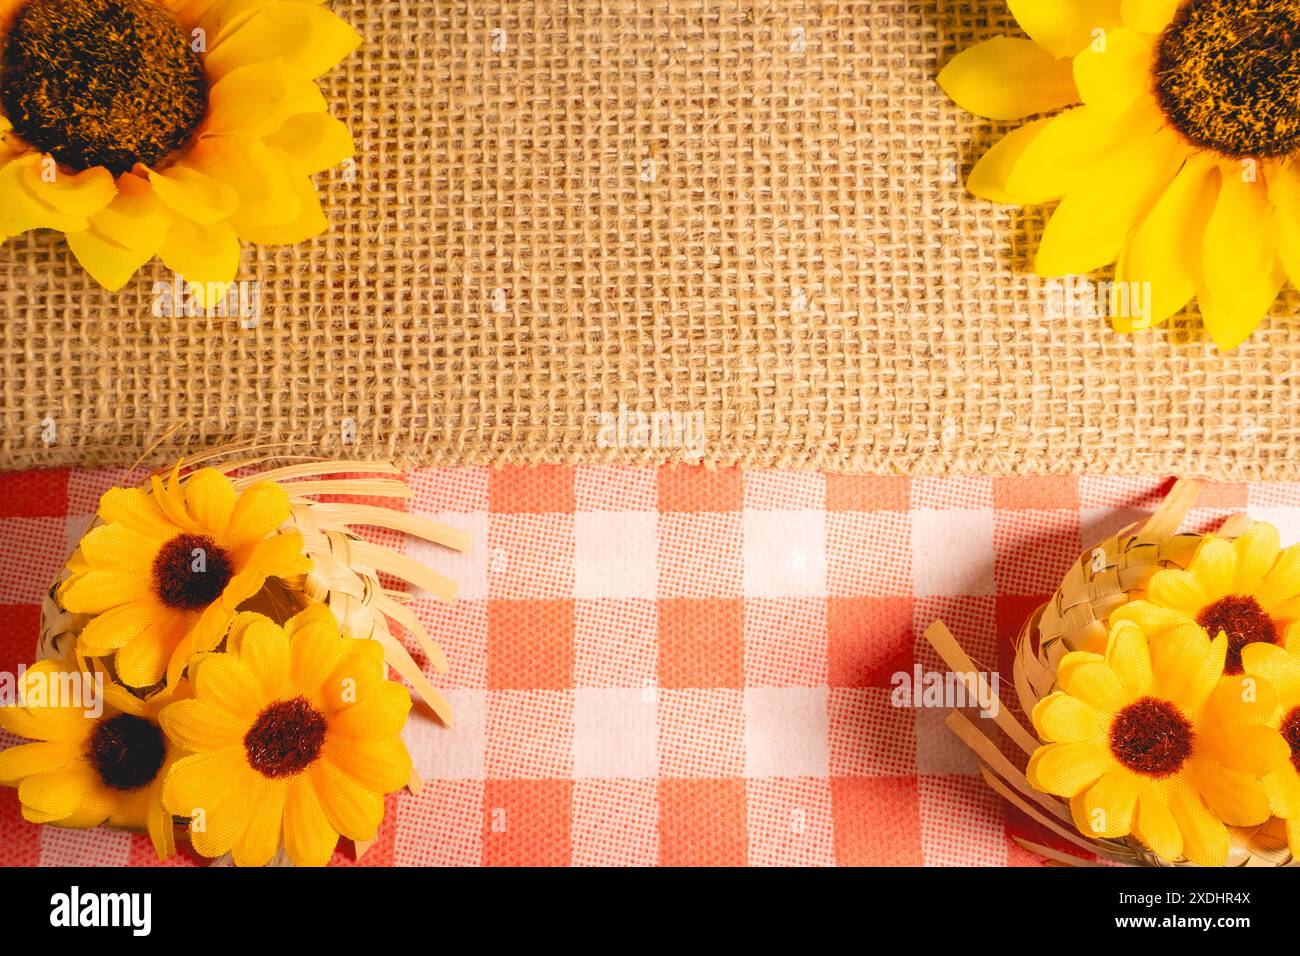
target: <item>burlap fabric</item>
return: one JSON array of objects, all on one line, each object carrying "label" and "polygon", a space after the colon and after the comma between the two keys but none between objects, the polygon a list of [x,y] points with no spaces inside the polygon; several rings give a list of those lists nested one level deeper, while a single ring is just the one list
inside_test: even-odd
[{"label": "burlap fabric", "polygon": [[[297,249],[246,250],[241,279],[260,283],[261,320],[249,329],[235,317],[154,317],[154,284],[173,278],[156,264],[116,295],[97,290],[55,235],[26,236],[0,246],[0,459],[5,466],[127,463],[164,435],[157,458],[243,438],[293,442],[332,455],[386,456],[419,464],[692,459],[875,472],[1174,472],[1229,477],[1295,477],[1289,452],[1300,431],[1300,331],[1290,294],[1246,346],[1218,355],[1188,317],[1169,331],[1119,337],[1098,317],[1054,308],[1041,283],[1025,275],[1044,215],[998,208],[966,196],[960,179],[999,131],[948,104],[933,78],[954,51],[1013,27],[1000,0],[566,0],[336,0],[335,9],[366,36],[366,45],[329,79],[325,92],[355,127],[359,149],[353,182],[344,170],[321,177],[334,229]],[[635,412],[659,415],[659,436],[636,427]]]}]

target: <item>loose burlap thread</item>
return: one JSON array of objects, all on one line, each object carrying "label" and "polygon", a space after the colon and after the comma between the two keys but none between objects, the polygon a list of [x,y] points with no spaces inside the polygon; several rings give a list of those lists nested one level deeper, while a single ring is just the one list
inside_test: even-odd
[{"label": "loose burlap thread", "polygon": [[[0,245],[0,466],[131,463],[156,442],[159,459],[248,438],[297,444],[330,456],[387,457],[412,464],[689,460],[869,472],[1174,472],[1228,478],[1293,478],[1300,336],[1290,292],[1252,339],[1232,353],[1218,354],[1187,315],[1165,330],[1120,337],[1099,316],[1055,314],[1042,283],[1026,274],[1047,211],[999,208],[964,193],[963,174],[1001,131],[946,102],[933,77],[955,51],[1014,28],[1001,0],[566,0],[335,0],[333,8],[365,36],[364,46],[324,82],[335,112],[349,120],[359,142],[354,181],[341,170],[318,177],[333,227],[323,238],[289,249],[246,249],[239,278],[260,283],[261,319],[249,329],[237,318],[153,316],[154,284],[174,278],[156,262],[116,295],[97,289],[55,234],[27,235]],[[657,435],[630,416],[658,415]]]}]

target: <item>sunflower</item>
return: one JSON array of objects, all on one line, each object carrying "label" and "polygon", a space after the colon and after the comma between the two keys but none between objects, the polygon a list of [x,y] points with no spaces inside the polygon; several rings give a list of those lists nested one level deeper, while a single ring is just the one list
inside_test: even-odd
[{"label": "sunflower", "polygon": [[1105,655],[1077,651],[1064,655],[1056,671],[1059,690],[1039,701],[1032,713],[1033,725],[1045,744],[1033,753],[1026,772],[1030,783],[1041,791],[1069,798],[1073,819],[1082,834],[1100,838],[1134,837],[1159,857],[1171,861],[1185,858],[1201,865],[1222,866],[1230,849],[1227,826],[1251,826],[1269,819],[1269,801],[1261,779],[1286,761],[1287,749],[1279,734],[1266,725],[1278,698],[1267,681],[1222,675],[1228,640],[1221,636],[1213,641],[1193,622],[1171,629],[1154,647],[1136,624],[1123,620],[1112,627]]},{"label": "sunflower", "polygon": [[0,0],[0,240],[45,227],[63,232],[74,256],[101,285],[114,292],[156,254],[209,306],[220,300],[238,271],[242,241],[272,245],[299,243],[328,228],[310,177],[351,157],[355,148],[345,123],[331,116],[315,80],[346,57],[360,42],[359,34],[332,13],[304,0]]},{"label": "sunflower", "polygon": [[1110,623],[1126,619],[1139,625],[1156,642],[1167,632],[1193,620],[1214,637],[1224,633],[1229,641],[1224,672],[1230,675],[1242,674],[1242,649],[1253,643],[1277,644],[1300,615],[1300,546],[1279,549],[1277,529],[1264,522],[1257,522],[1233,542],[1211,536],[1204,538],[1187,569],[1167,568],[1156,573],[1148,584],[1147,599],[1130,602],[1110,614]]},{"label": "sunflower", "polygon": [[200,655],[192,669],[196,697],[164,709],[161,722],[169,736],[194,754],[177,762],[164,784],[164,804],[174,815],[191,818],[191,839],[196,851],[213,858],[232,851],[236,865],[265,866],[282,843],[295,866],[318,866],[327,863],[341,835],[357,840],[373,839],[384,812],[383,795],[401,788],[410,779],[411,763],[400,734],[412,701],[405,687],[386,679],[382,647],[376,642],[342,637],[328,607],[316,603],[289,620],[283,628],[264,616],[243,611],[232,624],[226,652]]},{"label": "sunflower", "polygon": [[1293,856],[1300,857],[1300,633],[1292,629],[1285,637],[1282,647],[1262,643],[1248,646],[1243,652],[1244,673],[1266,680],[1276,691],[1277,705],[1270,719],[1270,726],[1277,728],[1289,749],[1289,760],[1263,778],[1273,815],[1285,820],[1286,835]]},{"label": "sunflower", "polygon": [[987,152],[971,172],[967,186],[975,195],[1001,203],[1032,205],[1059,200],[1037,250],[1036,271],[1046,277],[1088,273],[1115,262],[1113,304],[1124,303],[1126,289],[1150,289],[1150,314],[1132,315],[1132,308],[1112,308],[1114,326],[1121,332],[1164,322],[1196,297],[1206,329],[1220,349],[1236,347],[1266,315],[1286,278],[1300,285],[1300,107],[1300,0],[1007,0],[1011,11],[1030,38],[995,37],[958,54],[939,74],[939,85],[962,108],[990,119],[1013,120],[1064,110],[1015,129]]},{"label": "sunflower", "polygon": [[[0,783],[17,788],[25,820],[81,829],[108,823],[115,827],[148,832],[160,860],[174,854],[173,821],[161,802],[163,780],[181,752],[162,732],[158,719],[161,708],[188,695],[189,687],[184,682],[143,702],[118,685],[104,682],[103,673],[69,667],[66,662],[41,661],[26,669],[17,703],[0,708],[0,728],[36,742],[13,746],[0,753]],[[102,687],[101,707],[92,707],[89,692],[75,699],[55,689]]]},{"label": "sunflower", "polygon": [[257,593],[269,576],[292,578],[311,569],[298,533],[273,534],[290,515],[286,490],[270,481],[257,482],[238,495],[229,479],[214,469],[198,470],[181,483],[177,467],[168,483],[154,476],[151,491],[140,488],[110,490],[100,499],[99,516],[104,523],[86,533],[68,565],[70,575],[60,587],[59,598],[69,612],[93,615],[78,637],[77,652],[85,658],[113,657],[116,677],[131,687],[148,688],[163,680],[174,684],[194,653],[217,648],[239,605]]}]

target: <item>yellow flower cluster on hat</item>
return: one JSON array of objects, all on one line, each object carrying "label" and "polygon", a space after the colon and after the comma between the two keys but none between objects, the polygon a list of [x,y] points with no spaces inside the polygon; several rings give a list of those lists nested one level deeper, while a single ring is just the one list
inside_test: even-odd
[{"label": "yellow flower cluster on hat", "polygon": [[1126,603],[1110,615],[1110,634],[1104,653],[1077,651],[1065,655],[1057,666],[1057,690],[1039,702],[1031,717],[1043,745],[1033,754],[1026,774],[1034,787],[1069,799],[1074,822],[1082,834],[1099,838],[1134,837],[1160,858],[1217,867],[1228,859],[1231,827],[1253,827],[1276,817],[1285,821],[1292,854],[1300,854],[1300,630],[1300,547],[1279,549],[1277,529],[1259,521],[1233,541],[1208,535],[1185,570],[1171,567],[1152,576],[1145,599]]}]

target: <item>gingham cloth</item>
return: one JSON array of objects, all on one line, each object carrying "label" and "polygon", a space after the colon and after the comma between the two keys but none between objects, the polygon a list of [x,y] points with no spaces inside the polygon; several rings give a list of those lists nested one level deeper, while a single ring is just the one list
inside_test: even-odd
[{"label": "gingham cloth", "polygon": [[[1001,804],[982,784],[973,761],[942,724],[946,710],[897,708],[889,702],[894,673],[943,669],[921,632],[942,617],[982,665],[1010,676],[1010,639],[1083,549],[1153,508],[1170,483],[1160,478],[893,478],[669,467],[653,469],[578,466],[413,472],[410,509],[471,532],[475,550],[466,556],[414,543],[407,552],[460,582],[460,598],[450,606],[419,596],[415,606],[452,661],[449,675],[433,677],[455,708],[450,730],[416,709],[404,734],[425,788],[391,796],[378,843],[361,862],[380,865],[1023,864],[1038,860],[1010,840],[1016,834],[1049,843],[1039,827]],[[91,518],[101,491],[123,480],[122,472],[48,471],[0,475],[0,669],[11,671],[33,655],[41,595]],[[103,830],[74,832],[24,823],[14,790],[0,788],[0,864],[151,864],[155,857],[146,837]],[[1188,525],[1206,531],[1242,508],[1279,526],[1284,542],[1300,541],[1300,485],[1210,485]],[[334,861],[353,863],[352,847],[344,844]],[[177,864],[203,862],[184,849]]]}]

